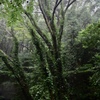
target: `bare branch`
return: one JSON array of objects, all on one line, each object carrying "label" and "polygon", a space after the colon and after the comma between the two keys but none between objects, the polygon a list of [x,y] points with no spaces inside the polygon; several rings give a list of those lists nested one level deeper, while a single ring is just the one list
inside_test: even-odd
[{"label": "bare branch", "polygon": [[54,20],[54,15],[57,8],[62,1],[63,0],[57,1],[59,0],[56,0],[55,4],[52,15],[52,20]]},{"label": "bare branch", "polygon": [[64,24],[65,17],[63,9],[63,5],[61,3],[61,17],[60,24],[59,33],[58,42],[59,46],[61,46],[60,43],[61,45],[61,40],[63,32]]},{"label": "bare branch", "polygon": [[70,1],[72,0],[69,0],[67,5],[64,11],[64,15],[68,9],[76,0]]},{"label": "bare branch", "polygon": [[42,2],[39,2],[42,0],[38,0],[40,9],[42,13],[46,24],[50,32],[52,39],[53,46],[55,49],[55,53],[57,50],[56,51],[57,43],[56,36],[55,35],[57,34],[55,26],[53,21],[51,21],[51,18],[45,10],[42,5]]},{"label": "bare branch", "polygon": [[59,34],[58,41],[59,39],[58,44],[60,45],[63,32],[64,24],[65,16],[66,12],[70,6],[71,5],[77,0],[70,1],[72,0],[68,0],[67,5],[64,11],[62,7],[60,8],[62,8],[61,11],[61,15],[62,17],[60,25]]},{"label": "bare branch", "polygon": [[50,18],[51,20],[50,16],[48,17],[44,9],[43,10],[42,2],[41,4],[40,0],[38,0],[40,9],[41,11],[46,24],[50,33],[52,34],[52,31],[50,25]]}]

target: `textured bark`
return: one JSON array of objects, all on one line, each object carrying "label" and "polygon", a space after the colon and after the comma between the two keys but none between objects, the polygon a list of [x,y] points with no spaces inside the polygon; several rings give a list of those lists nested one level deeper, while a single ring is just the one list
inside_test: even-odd
[{"label": "textured bark", "polygon": [[[49,76],[46,68],[46,64],[45,59],[46,61],[45,56],[45,54],[43,49],[45,49],[44,44],[43,46],[42,42],[40,43],[39,39],[38,39],[36,34],[34,30],[32,29],[30,29],[31,37],[32,35],[33,44],[34,44],[36,48],[36,52],[39,57],[39,58],[40,63],[39,61],[40,65],[39,65],[41,70],[42,76],[41,77],[46,80]],[[48,90],[50,98],[50,100],[55,100],[54,97],[54,95],[51,87],[51,83],[47,81],[46,82],[46,83]],[[45,50],[45,52],[46,52],[46,51]]]}]

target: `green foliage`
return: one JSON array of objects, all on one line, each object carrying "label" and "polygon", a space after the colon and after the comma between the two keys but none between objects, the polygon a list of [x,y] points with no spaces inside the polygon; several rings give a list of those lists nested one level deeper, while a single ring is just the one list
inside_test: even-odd
[{"label": "green foliage", "polygon": [[[100,88],[100,66],[99,68],[100,64],[100,52],[99,54],[100,48],[100,22],[96,22],[98,23],[94,23],[87,26],[86,29],[83,30],[79,32],[79,33],[76,39],[76,43],[82,44],[82,46],[81,50],[83,49],[84,52],[82,56],[85,55],[85,56],[88,61],[85,63],[82,64],[85,66],[82,66],[88,68],[88,70],[92,71],[93,69],[93,73],[91,77],[90,78],[90,79],[92,86],[89,88],[93,89],[91,88],[96,88],[94,95],[94,97],[95,95],[98,99],[100,95],[99,91],[100,93],[100,89],[96,89],[99,88]],[[85,53],[88,55],[87,57],[85,54]],[[88,56],[90,58],[88,59],[87,58]],[[90,66],[87,66],[88,65]]]},{"label": "green foliage", "polygon": [[[87,98],[90,99],[93,93],[93,97],[96,90],[96,94],[97,93],[97,89],[91,93],[86,94],[90,89],[96,86],[90,86],[90,81],[89,79],[91,75],[92,84],[93,82],[94,84],[99,86],[100,78],[99,76],[100,74],[97,67],[99,66],[100,58],[100,53],[98,52],[100,49],[99,44],[100,46],[100,38],[99,34],[100,30],[100,24],[99,22],[94,24],[89,25],[86,29],[84,29],[87,25],[88,24],[92,22],[91,13],[89,13],[90,9],[90,4],[88,8],[88,6],[84,6],[84,8],[79,7],[79,9],[77,8],[79,4],[76,4],[68,9],[68,12],[66,16],[66,20],[62,19],[63,15],[61,14],[64,13],[60,11],[64,10],[59,6],[55,12],[54,17],[54,23],[51,16],[52,14],[52,9],[54,5],[54,1],[46,0],[41,0],[40,5],[40,11],[38,6],[40,2],[32,0],[28,3],[24,0],[16,0],[8,1],[10,0],[6,0],[3,2],[3,10],[5,13],[7,22],[13,26],[15,30],[14,36],[12,36],[13,40],[15,40],[11,43],[14,44],[13,47],[13,52],[11,51],[7,56],[5,52],[0,51],[0,57],[3,57],[7,60],[4,60],[6,65],[13,73],[11,74],[15,75],[15,77],[17,81],[20,85],[22,90],[26,93],[23,95],[27,97],[26,94],[29,94],[30,97],[33,96],[35,100],[66,100],[71,99],[72,96],[74,100],[83,100]],[[64,30],[65,35],[64,33],[64,35],[62,41],[63,42],[59,41],[59,37],[62,33],[59,33]],[[51,9],[45,4],[51,3],[49,4],[51,8]],[[12,31],[9,31],[10,35],[12,35]],[[94,74],[95,67],[97,68],[95,73]],[[62,0],[62,4],[65,2]],[[83,29],[80,33],[79,31],[82,29]],[[42,12],[43,16],[41,14]],[[65,25],[65,27],[62,26]],[[98,51],[92,51],[96,50]],[[70,70],[70,72],[67,71]],[[87,96],[90,95],[91,94],[91,96]],[[81,1],[83,4],[82,0]],[[22,21],[19,20],[24,20]],[[1,62],[0,65],[2,64]],[[31,99],[26,99],[29,100]]]},{"label": "green foliage", "polygon": [[25,1],[27,0],[1,0],[1,4],[3,4],[0,6],[3,6],[1,12],[2,12],[1,15],[2,13],[5,17],[5,18],[9,19],[7,20],[8,24],[8,25],[13,26],[14,23],[15,25],[15,22],[19,20],[19,21],[23,21],[22,15],[23,17],[24,10],[28,10],[27,11],[32,13],[33,11],[33,9],[34,5],[33,7],[34,0],[33,0],[29,2]]},{"label": "green foliage", "polygon": [[100,52],[99,54],[100,46],[100,34],[99,36],[100,32],[100,22],[96,23],[94,23],[87,26],[87,28],[79,32],[79,33],[76,39],[76,44],[82,45],[81,49],[83,50],[83,55],[87,56],[84,54],[86,53],[88,55],[89,59],[88,60],[88,64],[90,61],[90,65],[92,62],[93,66],[98,66],[99,65],[100,57]]},{"label": "green foliage", "polygon": [[32,0],[28,3],[27,10],[27,11],[32,13],[34,9],[34,5],[33,7],[34,3],[34,0]]},{"label": "green foliage", "polygon": [[5,0],[3,4],[4,5],[3,9],[6,14],[6,15],[8,19],[8,24],[10,25],[14,23],[18,20],[21,19],[22,9],[22,0],[15,0],[13,1]]},{"label": "green foliage", "polygon": [[88,27],[84,30],[82,30],[79,34],[77,38],[77,41],[82,43],[83,47],[84,48],[88,48],[92,49],[97,47],[100,43],[100,22],[99,22],[97,23],[96,23],[88,25]]}]

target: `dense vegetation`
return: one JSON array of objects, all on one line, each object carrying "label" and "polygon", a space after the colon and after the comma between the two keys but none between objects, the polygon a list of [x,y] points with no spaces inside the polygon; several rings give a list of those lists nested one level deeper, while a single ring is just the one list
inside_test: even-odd
[{"label": "dense vegetation", "polygon": [[[9,89],[9,84],[11,84],[11,88],[14,84],[14,88],[19,92],[17,93],[10,98],[4,97],[7,95],[3,95],[2,92],[3,89],[0,89],[0,100],[100,100],[100,41],[100,35],[99,37],[100,29],[100,20],[99,22],[100,14],[100,0],[0,0],[0,88],[3,86]],[[4,76],[8,78],[4,79]]]}]

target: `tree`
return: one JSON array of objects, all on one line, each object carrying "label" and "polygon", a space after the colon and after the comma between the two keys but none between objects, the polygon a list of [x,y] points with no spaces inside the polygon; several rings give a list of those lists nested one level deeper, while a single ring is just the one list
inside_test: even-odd
[{"label": "tree", "polygon": [[[99,66],[95,64],[98,64],[94,61],[96,61],[95,58],[97,57],[98,59],[97,54],[99,57],[99,48],[100,50],[99,46],[100,42],[99,41],[100,37],[99,36],[99,28],[100,22],[96,23],[94,23],[87,26],[87,28],[79,32],[79,33],[76,39],[77,43],[81,43],[82,45],[81,44],[83,51],[82,57],[84,58],[82,58],[81,59],[81,66],[83,66],[85,64],[90,64],[93,66],[91,67]],[[85,60],[84,56],[85,57],[87,58]]]},{"label": "tree", "polygon": [[[78,51],[78,56],[80,53],[80,57],[77,59],[80,59],[79,66],[81,66],[81,68],[84,68],[91,71],[92,73],[93,74],[89,76],[91,77],[90,79],[92,80],[91,84],[92,82],[92,87],[91,85],[92,90],[95,88],[94,93],[93,92],[94,97],[98,99],[99,97],[100,99],[100,95],[99,93],[100,89],[96,89],[99,88],[100,84],[100,76],[99,78],[100,72],[99,73],[100,69],[99,65],[100,57],[100,52],[99,54],[100,49],[99,44],[100,46],[100,40],[99,42],[100,38],[99,36],[100,30],[100,22],[96,22],[98,23],[93,23],[87,26],[86,29],[83,30],[79,32],[78,37],[77,35],[76,41],[78,44],[78,49],[80,49],[76,51]],[[80,52],[81,49],[81,54]],[[96,93],[96,96],[95,94]]]},{"label": "tree", "polygon": [[[62,43],[61,42],[62,37],[63,33],[65,16],[66,12],[76,0],[69,0],[65,1],[61,0],[55,0],[53,3],[52,1],[40,0],[36,1],[36,3],[38,3],[39,10],[42,15],[44,20],[43,23],[45,23],[46,28],[43,32],[36,22],[32,13],[33,11],[33,2],[35,3],[35,1],[31,1],[27,1],[23,3],[22,0],[17,0],[11,1],[7,0],[5,1],[1,1],[1,4],[3,4],[3,9],[7,10],[9,16],[10,15],[11,20],[10,18],[9,23],[14,22],[19,18],[20,13],[24,19],[24,16],[27,16],[28,20],[30,20],[31,24],[28,22],[25,23],[31,35],[33,43],[35,46],[38,57],[39,63],[44,79],[47,79],[50,73],[53,84],[53,90],[51,87],[51,83],[48,81],[46,81],[46,84],[48,84],[48,89],[50,97],[51,100],[65,100],[67,96],[66,93],[67,93],[66,84],[65,80],[63,76],[63,70],[61,50]],[[8,62],[9,57],[7,56],[1,51],[2,56],[1,54],[2,59],[8,68],[12,71],[15,76],[16,79],[20,85],[27,100],[32,100],[32,96],[30,95],[29,90],[27,83],[25,79],[24,72],[22,71],[18,57],[18,44],[17,40],[15,36],[13,36],[15,45],[15,49],[13,55],[14,53],[13,60],[14,66],[16,66],[16,69],[13,69],[13,68]],[[22,4],[26,4],[25,5],[26,8],[23,7]],[[49,34],[49,38],[47,37],[47,33]],[[25,86],[27,88],[22,88]],[[24,15],[21,14],[23,13]],[[18,71],[17,69],[18,67]],[[39,17],[39,14],[38,15]]]}]

